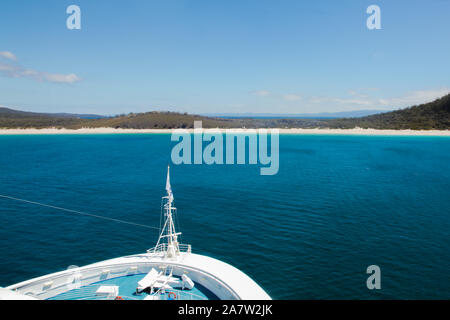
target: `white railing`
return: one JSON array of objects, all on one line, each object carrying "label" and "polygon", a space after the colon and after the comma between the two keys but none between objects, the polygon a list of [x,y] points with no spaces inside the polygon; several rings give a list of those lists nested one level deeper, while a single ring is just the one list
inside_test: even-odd
[{"label": "white railing", "polygon": [[152,295],[158,297],[158,300],[208,300],[208,298],[203,296],[198,295],[187,291],[186,290],[170,289],[160,289]]},{"label": "white railing", "polygon": [[[160,253],[167,252],[168,247],[167,243],[161,243],[163,244],[159,244],[159,245],[147,250],[147,253]],[[179,250],[181,252],[191,253],[192,252],[192,248],[190,244],[178,244]]]}]

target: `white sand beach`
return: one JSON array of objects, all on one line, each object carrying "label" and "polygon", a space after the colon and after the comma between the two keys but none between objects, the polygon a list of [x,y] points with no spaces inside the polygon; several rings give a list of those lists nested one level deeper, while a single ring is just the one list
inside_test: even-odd
[{"label": "white sand beach", "polygon": [[[357,128],[351,129],[310,129],[292,128],[288,129],[284,128],[279,128],[279,134],[310,134],[353,135],[382,135],[405,136],[450,136],[450,130],[390,130],[368,129]],[[144,133],[152,134],[171,133],[176,129],[126,129],[104,128],[61,129],[52,128],[47,128],[43,129],[0,129],[0,135],[20,135],[43,134],[53,135],[56,134],[128,134]],[[230,132],[243,133],[255,130],[237,129],[217,129],[203,129],[204,131],[215,132]],[[186,129],[190,132],[193,132],[193,129]]]}]

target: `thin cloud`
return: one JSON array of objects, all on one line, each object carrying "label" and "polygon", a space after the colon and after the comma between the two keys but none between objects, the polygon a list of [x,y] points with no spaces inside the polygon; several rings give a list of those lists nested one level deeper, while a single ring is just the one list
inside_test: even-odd
[{"label": "thin cloud", "polygon": [[365,106],[370,105],[373,103],[369,100],[363,99],[346,99],[334,98],[336,99],[331,100],[340,104],[345,104],[356,105]]},{"label": "thin cloud", "polygon": [[382,98],[377,100],[378,104],[386,106],[389,105],[389,106],[402,107],[417,105],[433,101],[445,95],[450,93],[450,88],[440,88],[442,89],[420,90],[416,91],[412,91],[402,96],[398,97],[388,98]]},{"label": "thin cloud", "polygon": [[329,105],[354,105],[365,106],[373,104],[373,101],[366,99],[347,98],[327,97],[313,97],[308,100],[309,103],[318,104],[323,104],[325,103]]},{"label": "thin cloud", "polygon": [[[338,97],[334,96],[314,96],[302,98],[299,108],[303,111],[325,112],[334,111],[359,110],[373,109],[380,110],[391,110],[408,107],[425,103],[431,102],[450,93],[450,88],[444,86],[444,88],[425,90],[419,90],[408,92],[402,95],[391,97],[384,97],[378,93],[379,89],[360,91],[362,90],[349,90],[347,96]],[[373,94],[372,94],[368,91],[373,91]]]},{"label": "thin cloud", "polygon": [[1,51],[0,53],[0,57],[11,60],[16,61],[17,59],[15,55],[11,52],[7,51]]},{"label": "thin cloud", "polygon": [[57,83],[72,83],[82,80],[77,75],[73,74],[53,74],[43,73],[41,76],[45,81]]},{"label": "thin cloud", "polygon": [[[0,74],[4,74],[2,75],[13,78],[29,78],[37,81],[44,82],[71,84],[82,80],[75,74],[63,74],[43,72],[25,68],[17,63],[3,62],[5,63],[0,62]],[[0,52],[0,57],[10,60],[17,61],[15,55],[8,51]]]},{"label": "thin cloud", "polygon": [[283,99],[287,101],[297,101],[302,99],[302,97],[298,95],[292,94],[285,94],[287,95],[283,95]]},{"label": "thin cloud", "polygon": [[270,91],[264,90],[260,90],[256,91],[253,91],[252,94],[253,95],[260,97],[270,97],[276,99],[280,99],[286,101],[297,101],[302,99],[303,98],[299,95],[293,94],[284,94],[274,93]]},{"label": "thin cloud", "polygon": [[271,92],[269,91],[263,90],[260,90],[252,92],[253,95],[263,97],[267,97],[271,95]]}]

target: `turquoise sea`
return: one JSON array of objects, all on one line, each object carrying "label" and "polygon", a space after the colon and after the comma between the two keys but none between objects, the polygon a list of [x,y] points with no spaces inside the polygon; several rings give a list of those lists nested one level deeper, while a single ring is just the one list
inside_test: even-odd
[{"label": "turquoise sea", "polygon": [[[184,243],[191,243],[194,252],[212,256],[236,266],[254,279],[275,299],[450,299],[450,137],[343,136],[327,135],[280,135],[280,165],[278,175],[261,177],[258,165],[171,165],[172,186]],[[60,135],[0,136],[0,194],[16,197],[151,226],[160,226],[160,197],[164,195],[166,169],[174,143],[168,134]],[[0,198],[0,287],[64,269],[71,265],[80,266],[106,259],[143,252],[154,245],[157,238],[157,230],[112,222]],[[381,290],[368,290],[366,286],[366,267],[374,264],[381,268]]]}]

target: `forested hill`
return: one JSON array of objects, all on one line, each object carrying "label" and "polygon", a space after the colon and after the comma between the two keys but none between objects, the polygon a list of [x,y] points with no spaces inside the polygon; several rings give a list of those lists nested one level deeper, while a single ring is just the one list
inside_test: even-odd
[{"label": "forested hill", "polygon": [[337,128],[353,128],[355,127],[381,129],[411,129],[415,130],[424,129],[450,129],[450,94],[429,103],[380,114],[372,115],[360,118],[347,118],[328,120],[330,127]]},{"label": "forested hill", "polygon": [[192,128],[195,120],[201,120],[204,128],[319,128],[356,128],[354,127],[381,129],[411,129],[415,130],[426,129],[450,129],[450,94],[432,102],[399,110],[378,114],[357,118],[321,119],[304,119],[288,118],[284,119],[250,118],[228,118],[210,117],[172,112],[159,112],[133,113],[111,117],[90,118],[67,114],[51,114],[26,112],[5,108],[0,108],[0,128],[48,128],[53,127],[75,129],[85,127],[97,128],[102,127],[144,129]]}]

